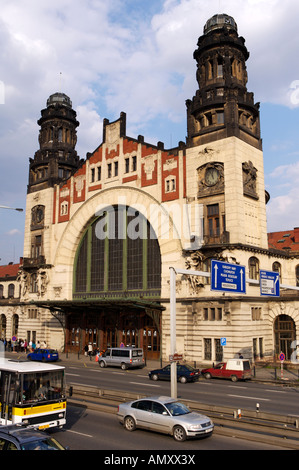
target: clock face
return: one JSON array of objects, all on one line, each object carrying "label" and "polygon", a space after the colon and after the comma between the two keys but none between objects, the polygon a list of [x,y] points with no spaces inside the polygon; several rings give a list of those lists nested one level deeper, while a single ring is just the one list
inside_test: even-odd
[{"label": "clock face", "polygon": [[208,168],[205,174],[205,181],[208,186],[212,186],[216,184],[218,181],[219,177],[219,173],[217,169],[215,168]]}]

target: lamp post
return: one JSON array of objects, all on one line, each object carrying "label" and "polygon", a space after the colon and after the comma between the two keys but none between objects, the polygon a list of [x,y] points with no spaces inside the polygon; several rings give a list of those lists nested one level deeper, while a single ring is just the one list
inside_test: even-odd
[{"label": "lamp post", "polygon": [[21,208],[15,208],[7,206],[0,205],[0,208],[5,209],[15,210],[19,212],[23,212],[23,209]]}]

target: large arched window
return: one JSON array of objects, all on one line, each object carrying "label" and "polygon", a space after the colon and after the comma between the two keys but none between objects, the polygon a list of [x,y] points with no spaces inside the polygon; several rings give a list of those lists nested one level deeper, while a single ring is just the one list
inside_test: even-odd
[{"label": "large arched window", "polygon": [[74,269],[74,298],[111,297],[142,297],[146,298],[160,296],[161,282],[161,258],[159,245],[151,226],[144,216],[132,209],[122,206],[117,206],[109,209],[89,225],[82,238],[77,251]]}]

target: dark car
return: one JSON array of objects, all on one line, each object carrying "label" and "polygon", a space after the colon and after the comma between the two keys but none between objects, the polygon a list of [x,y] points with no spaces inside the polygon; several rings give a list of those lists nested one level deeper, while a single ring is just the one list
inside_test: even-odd
[{"label": "dark car", "polygon": [[[182,383],[191,382],[198,380],[200,373],[199,369],[196,369],[186,364],[177,364],[177,380]],[[171,368],[170,364],[163,368],[154,370],[149,373],[149,378],[155,381],[160,380],[169,380],[170,382],[171,376]]]},{"label": "dark car", "polygon": [[44,432],[35,430],[34,428],[27,428],[21,425],[11,425],[7,426],[0,426],[0,450],[68,450],[60,444],[57,440],[51,437]]},{"label": "dark car", "polygon": [[55,361],[59,360],[59,355],[57,351],[58,350],[50,349],[43,349],[39,348],[41,349],[36,349],[32,352],[27,355],[27,359],[31,360],[47,362],[45,361]]}]

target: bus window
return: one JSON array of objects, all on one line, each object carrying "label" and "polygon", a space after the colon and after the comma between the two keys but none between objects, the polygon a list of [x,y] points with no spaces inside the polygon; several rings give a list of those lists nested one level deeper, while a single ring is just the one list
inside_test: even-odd
[{"label": "bus window", "polygon": [[65,398],[64,392],[63,373],[55,371],[56,372],[49,372],[41,374],[35,373],[30,373],[24,374],[23,378],[23,382],[22,403],[31,403],[36,401],[47,400],[54,400],[58,399]]}]

